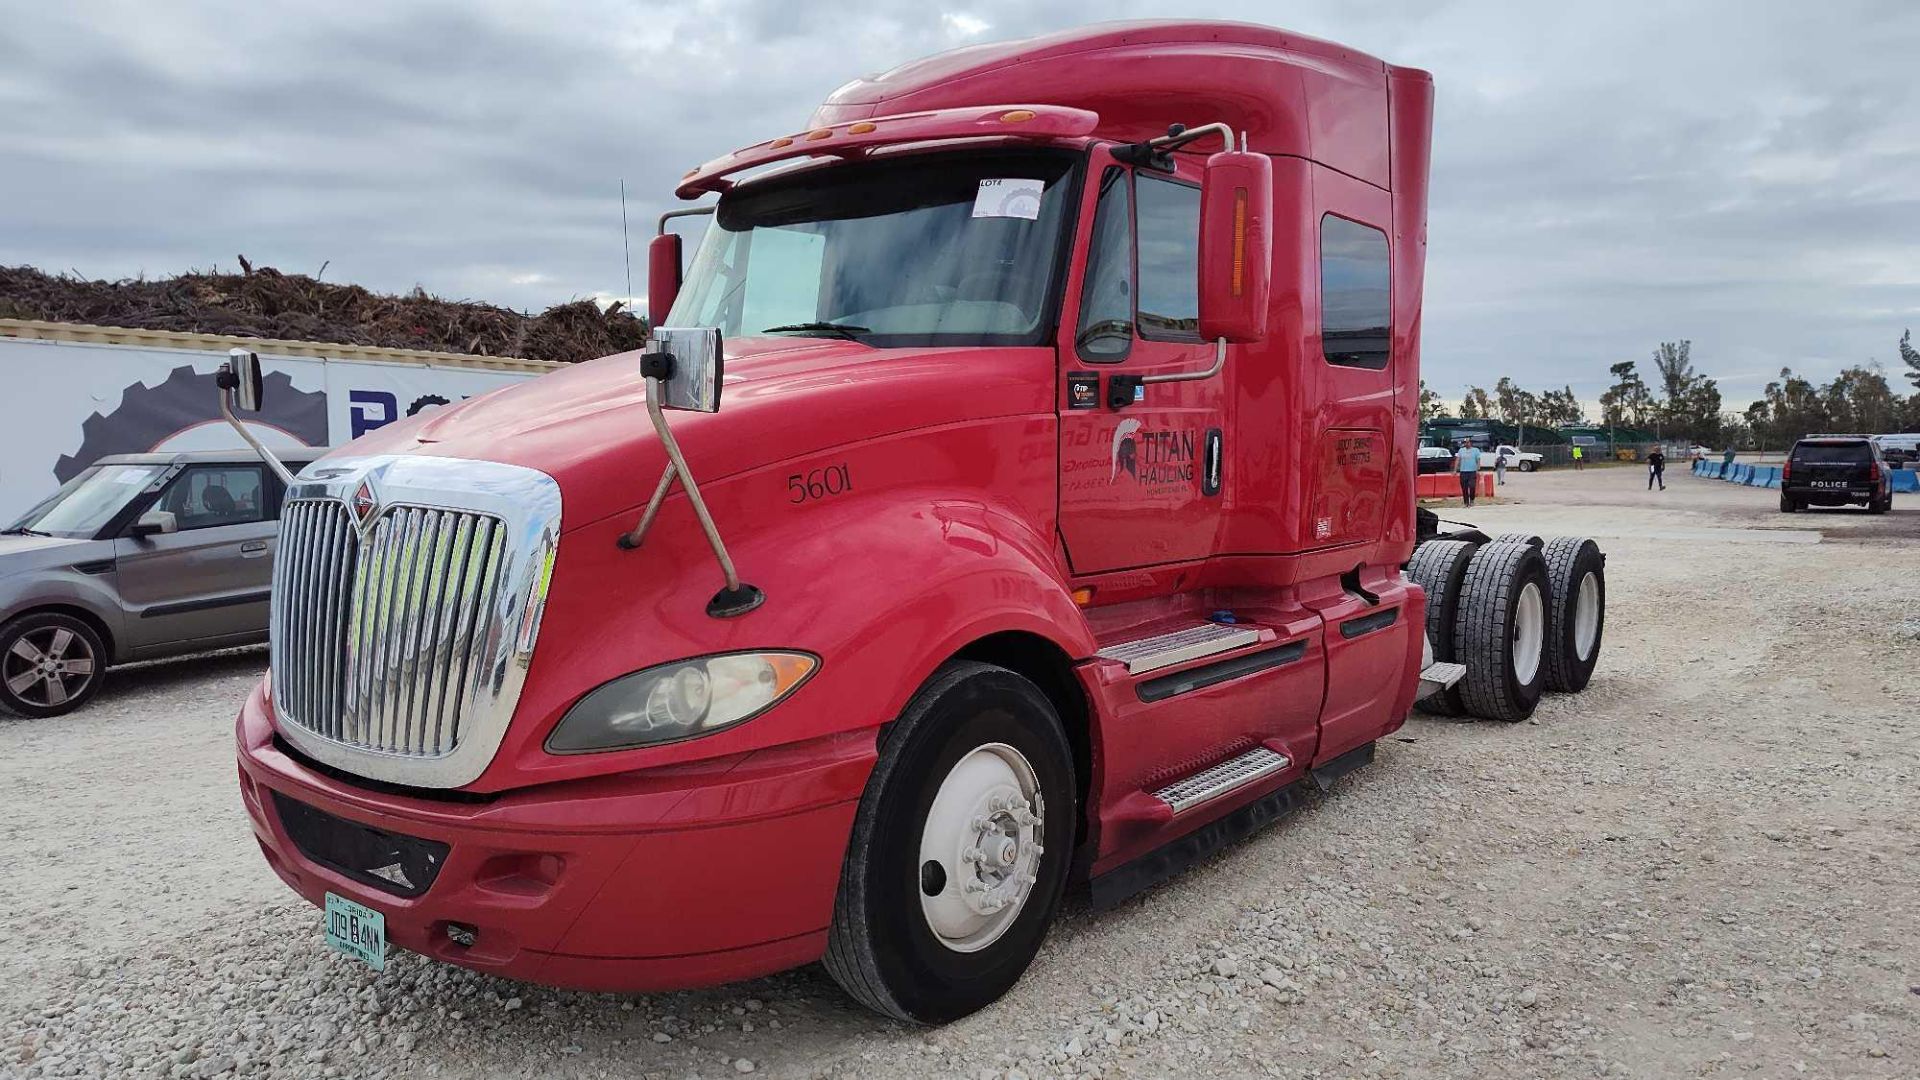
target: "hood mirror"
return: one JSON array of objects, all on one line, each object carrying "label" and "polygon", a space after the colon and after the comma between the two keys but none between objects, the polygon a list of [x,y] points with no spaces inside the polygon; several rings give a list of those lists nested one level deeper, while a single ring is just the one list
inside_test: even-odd
[{"label": "hood mirror", "polygon": [[234,409],[258,412],[264,403],[264,382],[259,356],[251,350],[236,347],[230,350],[229,359],[218,371],[215,382],[220,391],[220,409],[223,417],[249,446],[254,449],[285,486],[291,486],[295,482],[292,474],[235,415]]},{"label": "hood mirror", "polygon": [[664,414],[665,408],[711,413],[719,411],[724,348],[719,328],[656,328],[651,331],[650,348],[641,354],[640,366],[649,416],[669,462],[635,528],[619,537],[619,547],[630,550],[640,547],[676,478],[683,484],[689,502],[725,578],[725,587],[713,596],[705,611],[713,618],[730,618],[748,613],[765,602],[765,594],[755,586],[742,582]]},{"label": "hood mirror", "polygon": [[717,327],[676,328],[658,327],[651,332],[651,349],[642,355],[642,375],[659,386],[660,405],[664,408],[711,413],[719,410],[724,359],[721,332]]}]

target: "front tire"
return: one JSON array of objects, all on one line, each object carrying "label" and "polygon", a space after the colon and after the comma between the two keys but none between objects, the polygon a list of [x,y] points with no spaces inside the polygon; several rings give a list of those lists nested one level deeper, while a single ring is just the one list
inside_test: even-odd
[{"label": "front tire", "polygon": [[1006,668],[955,660],[939,669],[884,734],[880,753],[857,813],[838,891],[824,966],[836,982],[854,998],[878,1013],[909,1021],[938,1025],[970,1014],[997,1000],[1019,979],[1038,952],[1058,908],[1075,839],[1077,814],[1072,753],[1052,704],[1033,683]]},{"label": "front tire", "polygon": [[85,622],[72,616],[53,612],[26,613],[0,628],[0,711],[27,718],[48,718],[68,713],[85,704],[98,690],[104,672],[106,656],[100,636]]}]

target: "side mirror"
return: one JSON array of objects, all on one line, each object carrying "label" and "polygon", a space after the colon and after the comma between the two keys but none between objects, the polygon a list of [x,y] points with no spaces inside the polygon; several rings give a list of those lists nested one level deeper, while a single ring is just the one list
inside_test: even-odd
[{"label": "side mirror", "polygon": [[229,359],[226,369],[222,371],[218,379],[220,387],[230,393],[233,407],[245,411],[259,411],[263,402],[263,379],[258,354],[243,348],[232,348],[229,353]]},{"label": "side mirror", "polygon": [[648,250],[648,303],[647,320],[650,327],[658,326],[667,319],[682,283],[682,254],[681,237],[674,233],[661,233],[650,242]]},{"label": "side mirror", "polygon": [[716,327],[672,328],[655,327],[651,332],[651,348],[642,358],[642,376],[660,381],[659,404],[665,408],[712,413],[719,410],[723,369],[722,332]]},{"label": "side mirror", "polygon": [[1273,173],[1271,160],[1263,154],[1231,150],[1213,154],[1206,162],[1202,191],[1198,251],[1199,287],[1199,332],[1204,339],[1242,343],[1260,340],[1266,335],[1271,286]]},{"label": "side mirror", "polygon": [[174,513],[166,511],[150,510],[141,515],[130,528],[130,535],[136,538],[142,538],[158,534],[171,534],[178,531],[177,517]]}]

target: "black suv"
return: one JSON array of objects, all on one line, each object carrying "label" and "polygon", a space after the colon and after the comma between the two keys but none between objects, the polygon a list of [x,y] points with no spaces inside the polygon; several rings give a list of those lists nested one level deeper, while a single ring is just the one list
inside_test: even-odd
[{"label": "black suv", "polygon": [[1891,482],[1888,467],[1877,444],[1865,435],[1816,435],[1798,440],[1782,470],[1780,493],[1781,511],[1789,514],[1810,505],[1864,505],[1870,513],[1886,513],[1891,507]]}]

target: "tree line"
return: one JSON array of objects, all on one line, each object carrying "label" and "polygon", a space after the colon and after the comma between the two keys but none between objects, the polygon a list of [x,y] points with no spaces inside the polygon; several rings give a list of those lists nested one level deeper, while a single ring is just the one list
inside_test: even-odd
[{"label": "tree line", "polygon": [[[1910,329],[1901,336],[1897,351],[1912,393],[1903,394],[1877,363],[1849,366],[1824,385],[1817,385],[1785,368],[1743,412],[1727,412],[1716,381],[1697,372],[1691,360],[1691,341],[1663,342],[1652,352],[1651,385],[1635,360],[1610,364],[1611,385],[1598,398],[1597,426],[1633,428],[1652,432],[1665,441],[1745,448],[1781,448],[1805,434],[1823,431],[1878,433],[1920,430],[1920,349],[1913,345]],[[1557,427],[1589,424],[1585,409],[1568,386],[1540,392],[1528,391],[1503,376],[1491,391],[1471,385],[1456,407],[1421,382],[1421,418],[1499,419],[1508,423]]]}]

